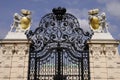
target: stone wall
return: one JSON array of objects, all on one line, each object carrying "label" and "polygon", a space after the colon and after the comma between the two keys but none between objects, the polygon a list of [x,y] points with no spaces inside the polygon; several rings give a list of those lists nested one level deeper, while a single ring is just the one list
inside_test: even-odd
[{"label": "stone wall", "polygon": [[27,80],[28,68],[28,59],[29,53],[28,55],[29,49],[29,42],[26,40],[6,40],[2,41],[1,39],[0,44],[0,80]]},{"label": "stone wall", "polygon": [[87,43],[89,43],[90,59],[90,72],[91,80],[120,80],[120,58],[118,50],[118,47],[119,41],[113,40],[92,40]]}]

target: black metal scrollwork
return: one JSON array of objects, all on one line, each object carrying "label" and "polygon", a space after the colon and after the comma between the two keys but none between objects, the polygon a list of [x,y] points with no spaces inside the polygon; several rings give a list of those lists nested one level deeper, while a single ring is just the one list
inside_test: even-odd
[{"label": "black metal scrollwork", "polygon": [[[66,9],[60,7],[52,9],[53,13],[50,13],[44,16],[41,20],[39,24],[39,26],[34,32],[30,31],[28,31],[26,32],[27,38],[31,40],[30,54],[35,56],[30,56],[30,60],[34,59],[39,58],[44,62],[47,61],[48,57],[52,54],[50,53],[58,52],[63,53],[61,54],[67,53],[66,58],[69,57],[69,61],[70,60],[73,62],[77,63],[82,60],[83,61],[81,66],[84,66],[80,68],[84,68],[82,72],[83,75],[82,74],[80,79],[79,77],[79,80],[90,80],[88,79],[83,77],[81,77],[85,74],[84,71],[87,70],[89,70],[89,58],[87,41],[91,39],[92,33],[82,31],[84,30],[82,29],[81,29],[78,21],[77,18],[72,15],[68,13],[66,13]],[[62,60],[57,59],[59,63],[54,63],[60,66],[62,66],[61,63],[64,63],[64,60],[60,61]],[[28,79],[30,80],[34,80],[38,78],[33,78],[35,79]],[[36,67],[31,67],[31,65],[29,66],[32,68],[38,68]],[[34,65],[36,64],[31,62],[33,66]],[[61,73],[58,75],[61,76]],[[61,56],[62,55],[58,56],[61,57]],[[88,75],[89,71],[87,73]],[[63,56],[65,56],[64,54]],[[32,60],[34,61],[36,60]],[[58,66],[57,68],[59,68]],[[60,80],[62,80],[61,78]],[[59,74],[59,71],[58,72]]]}]

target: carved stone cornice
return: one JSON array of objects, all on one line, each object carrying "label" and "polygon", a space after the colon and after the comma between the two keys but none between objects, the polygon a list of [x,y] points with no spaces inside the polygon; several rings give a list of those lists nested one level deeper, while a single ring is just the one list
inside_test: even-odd
[{"label": "carved stone cornice", "polygon": [[91,44],[114,44],[119,45],[120,41],[118,40],[108,40],[110,39],[106,40],[108,39],[104,40],[100,40],[96,39],[97,40],[93,39],[95,40],[90,40],[86,43]]},{"label": "carved stone cornice", "polygon": [[32,42],[26,39],[3,39],[5,40],[1,39],[0,42],[0,44],[7,44],[11,43],[9,44],[15,43],[19,43],[20,44],[24,43],[28,43],[28,44]]},{"label": "carved stone cornice", "polygon": [[89,50],[91,51],[89,51],[91,54],[92,55],[98,54],[99,55],[109,56],[111,54],[112,55],[116,55],[117,51],[117,46],[116,46],[113,44],[107,44],[103,43],[99,44],[100,43],[96,44],[89,44]]},{"label": "carved stone cornice", "polygon": [[30,43],[30,41],[26,40],[2,40],[4,41],[0,41],[1,48],[0,46],[0,48],[3,54],[10,54],[8,55],[14,54],[18,54],[20,52],[21,53],[22,51],[22,54],[27,54],[29,49]]}]

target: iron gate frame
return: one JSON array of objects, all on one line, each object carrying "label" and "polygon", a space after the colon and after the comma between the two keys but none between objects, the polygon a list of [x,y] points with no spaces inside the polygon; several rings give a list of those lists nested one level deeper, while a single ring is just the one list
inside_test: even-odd
[{"label": "iron gate frame", "polygon": [[[66,13],[66,9],[64,8],[59,7],[57,8],[53,8],[52,11],[54,13],[49,13],[42,17],[42,18],[39,24],[39,26],[33,33],[30,29],[30,31],[26,31],[26,35],[27,37],[31,42],[29,53],[29,63],[28,76],[28,80],[40,80],[36,77],[40,75],[37,74],[38,65],[39,67],[40,65],[41,64],[37,65],[37,59],[39,60],[42,58],[39,58],[48,55],[48,50],[52,51],[53,50],[57,50],[57,59],[55,56],[55,59],[57,60],[54,64],[58,66],[55,66],[55,73],[53,79],[56,80],[67,80],[66,77],[68,75],[63,75],[63,65],[60,64],[63,64],[63,60],[62,63],[61,61],[63,57],[61,57],[61,52],[63,52],[63,50],[68,50],[69,54],[72,58],[71,59],[75,58],[77,62],[78,60],[79,72],[79,80],[90,80],[90,74],[89,57],[89,48],[87,42],[89,40],[90,40],[93,34],[92,32],[86,32],[81,29],[78,21],[76,17],[69,13]],[[33,75],[32,79],[29,78]],[[81,61],[81,65],[80,67],[80,63]],[[73,61],[75,62],[74,59]],[[81,72],[81,76],[80,74]],[[63,56],[63,53],[62,54]]]}]

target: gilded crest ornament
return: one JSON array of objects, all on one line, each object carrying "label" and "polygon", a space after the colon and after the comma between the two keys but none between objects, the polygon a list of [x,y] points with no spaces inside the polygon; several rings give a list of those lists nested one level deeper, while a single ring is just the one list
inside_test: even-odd
[{"label": "gilded crest ornament", "polygon": [[89,20],[90,28],[95,32],[100,32],[105,33],[103,32],[108,32],[108,23],[106,21],[106,15],[103,11],[100,15],[99,13],[99,9],[91,9],[93,10],[89,10],[88,15],[89,13]]},{"label": "gilded crest ornament", "polygon": [[31,11],[24,9],[22,9],[21,12],[21,14],[15,13],[14,16],[14,20],[11,26],[11,28],[10,32],[15,32],[13,31],[18,32],[24,32],[30,28],[31,24]]}]

